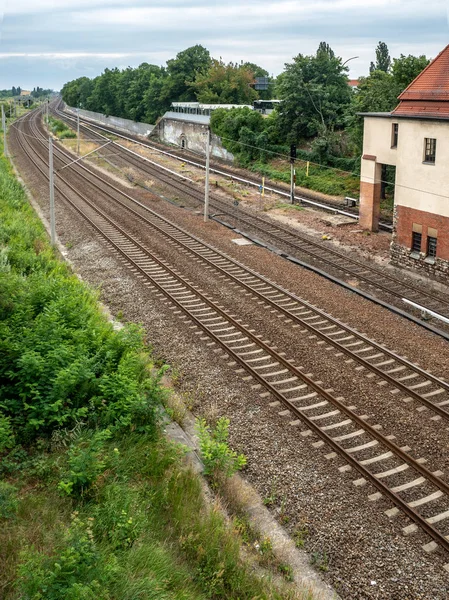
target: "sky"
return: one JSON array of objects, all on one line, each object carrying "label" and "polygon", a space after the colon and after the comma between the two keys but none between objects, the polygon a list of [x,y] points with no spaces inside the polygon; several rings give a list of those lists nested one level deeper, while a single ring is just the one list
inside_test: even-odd
[{"label": "sky", "polygon": [[276,0],[105,0],[0,0],[0,90],[18,85],[27,90],[37,86],[59,90],[65,82],[81,76],[95,77],[106,68],[136,66],[144,62],[161,65],[181,51],[197,43],[205,46],[214,58],[221,58],[226,62],[254,61],[276,76],[296,54],[313,54],[321,41],[326,41],[343,60],[357,57],[347,63],[351,79],[368,74],[369,64],[375,57],[375,47],[380,40],[386,42],[392,57],[411,54],[433,57],[449,43],[448,0]]}]

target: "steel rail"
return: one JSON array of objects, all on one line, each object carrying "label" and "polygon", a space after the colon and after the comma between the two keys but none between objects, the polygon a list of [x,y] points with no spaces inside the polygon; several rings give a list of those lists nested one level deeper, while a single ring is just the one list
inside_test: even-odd
[{"label": "steel rail", "polygon": [[[205,165],[201,162],[197,162],[182,155],[162,149],[159,145],[154,142],[151,143],[140,140],[135,137],[126,136],[115,129],[106,127],[98,124],[86,118],[80,118],[86,130],[94,132],[90,127],[103,131],[153,150],[157,152],[201,169],[205,169]],[[295,195],[295,200],[335,214],[340,214],[358,221],[359,215],[357,210],[354,211],[342,210],[338,202],[327,202],[314,200],[303,195],[299,196]],[[247,176],[247,179],[236,174],[222,166],[220,169],[216,167],[210,167],[209,171],[242,183],[256,187],[260,187],[260,182]],[[281,188],[274,187],[275,183],[269,182],[269,184],[264,186],[265,190],[287,198],[291,197],[289,192]],[[77,120],[65,111],[56,107],[55,111],[60,118],[64,118],[72,122]],[[381,228],[391,232],[393,226],[389,223],[381,221],[379,225]]]},{"label": "steel rail", "polygon": [[[95,188],[119,204],[137,218],[170,239],[238,284],[249,292],[310,331],[323,340],[359,363],[395,388],[400,390],[427,407],[444,419],[449,419],[449,413],[438,405],[434,403],[366,360],[313,325],[282,306],[224,269],[197,251],[193,249],[112,195],[94,181],[79,173],[79,175]],[[449,391],[449,384],[424,370],[387,349],[322,311],[256,272],[217,250],[169,221],[154,211],[120,190],[82,164],[78,166],[110,188],[172,228],[205,247],[210,251],[221,257],[265,283],[285,296],[306,307],[335,325],[376,350],[424,378]],[[58,148],[59,152],[70,160],[72,156]]]},{"label": "steel rail", "polygon": [[[296,232],[294,233],[286,228],[270,222],[258,216],[248,214],[245,210],[240,209],[240,215],[239,220],[251,227],[267,235],[267,226],[278,229],[283,235],[270,231],[268,236],[294,247],[300,252],[304,252],[316,260],[327,263],[332,268],[358,278],[367,284],[383,291],[401,300],[406,294],[404,290],[411,290],[411,295],[418,295],[441,305],[448,306],[449,300],[437,295],[411,286],[382,271],[378,270],[370,265],[365,264],[333,249],[328,248],[324,249],[322,245]],[[328,258],[298,244],[296,239],[319,250],[325,255],[331,254],[347,264],[353,264],[355,269],[360,269],[364,272],[370,272],[380,279],[380,282],[340,264],[335,264]],[[219,209],[234,217],[227,203],[211,194],[211,206],[219,205]],[[170,182],[171,186],[191,196],[197,200],[202,200],[197,190],[190,192],[185,188]],[[380,283],[385,280],[391,281],[392,285],[400,286],[400,292]],[[125,152],[128,150],[122,146],[115,144]],[[429,311],[437,312],[430,308],[423,307]],[[289,240],[282,236],[287,236],[294,239]],[[259,219],[264,225],[258,224]],[[139,156],[134,159],[140,160]],[[150,169],[151,174],[155,172]]]},{"label": "steel rail", "polygon": [[[184,313],[228,354],[265,387],[296,416],[338,453],[353,467],[375,486],[381,493],[387,497],[416,523],[442,547],[449,552],[449,540],[431,524],[349,453],[323,430],[301,410],[296,407],[269,382],[249,365],[239,354],[218,336],[142,267],[97,224],[61,190],[58,190],[77,212],[111,245],[164,295]],[[208,306],[247,338],[257,345],[280,365],[285,367],[299,379],[356,423],[373,438],[392,451],[393,453],[445,494],[449,496],[449,485],[413,458],[357,415],[348,407],[295,367],[291,363],[238,321],[200,292],[183,277],[146,248],[137,240],[96,207],[71,185],[66,182],[64,183],[95,212],[121,235],[168,273],[172,279],[176,279],[203,303]],[[27,156],[45,176],[45,172],[26,150]],[[34,149],[34,152],[45,165],[45,161]],[[25,150],[22,142],[18,140],[21,147]]]}]

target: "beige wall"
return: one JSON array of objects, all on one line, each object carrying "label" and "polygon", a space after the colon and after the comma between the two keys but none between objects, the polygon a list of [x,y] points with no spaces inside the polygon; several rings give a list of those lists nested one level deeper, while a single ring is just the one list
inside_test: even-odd
[{"label": "beige wall", "polygon": [[[396,165],[396,178],[395,203],[404,206],[449,217],[449,195],[449,121],[437,121],[413,119],[395,119],[391,117],[365,117],[363,154],[375,156],[377,163]],[[436,138],[436,164],[423,164],[424,152],[424,140],[426,138]],[[361,181],[373,183],[375,162],[362,159]],[[398,145],[396,149],[391,148],[391,139],[392,125],[396,121],[399,125]]]}]

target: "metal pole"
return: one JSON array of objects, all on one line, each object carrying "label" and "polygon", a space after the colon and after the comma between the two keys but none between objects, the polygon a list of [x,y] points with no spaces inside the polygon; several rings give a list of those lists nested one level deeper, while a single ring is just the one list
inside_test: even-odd
[{"label": "metal pole", "polygon": [[205,190],[205,194],[204,217],[204,222],[208,222],[209,212],[209,176],[210,154],[210,149],[211,135],[210,128],[208,128],[207,136],[206,159],[206,167]]},{"label": "metal pole", "polygon": [[295,175],[294,160],[291,160],[291,188],[290,192],[291,202],[292,206],[294,204],[295,192]]},{"label": "metal pole", "polygon": [[49,182],[50,204],[50,219],[51,241],[52,245],[55,245],[56,241],[55,220],[55,213],[54,190],[54,180],[53,157],[53,141],[51,136],[49,136]]},{"label": "metal pole", "polygon": [[80,122],[79,107],[77,110],[77,154],[79,157],[80,153]]},{"label": "metal pole", "polygon": [[4,105],[1,106],[2,114],[2,127],[3,131],[4,151],[4,156],[8,158],[7,138],[7,132],[6,117],[4,107]]},{"label": "metal pole", "polygon": [[46,119],[47,125],[48,127],[49,117],[49,102],[47,98],[46,109]]}]

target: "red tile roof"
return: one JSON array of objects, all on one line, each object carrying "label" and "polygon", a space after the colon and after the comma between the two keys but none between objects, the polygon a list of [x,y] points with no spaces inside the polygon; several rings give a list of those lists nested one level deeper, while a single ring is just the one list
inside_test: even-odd
[{"label": "red tile roof", "polygon": [[400,103],[393,113],[399,115],[428,116],[439,116],[441,117],[449,115],[449,44],[438,55],[411,83],[398,97]]},{"label": "red tile roof", "polygon": [[428,116],[446,118],[449,116],[449,101],[444,101],[440,102],[434,101],[418,101],[414,100],[410,101],[401,101],[397,108],[393,111],[392,115],[399,115],[404,116],[408,115],[413,116]]}]

